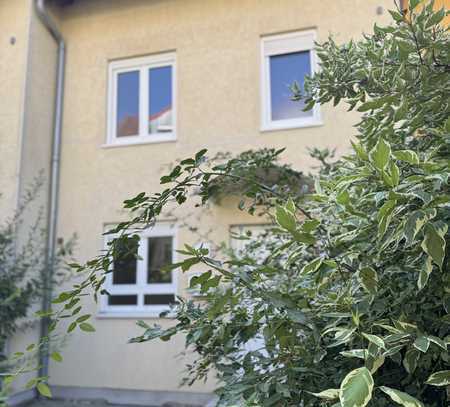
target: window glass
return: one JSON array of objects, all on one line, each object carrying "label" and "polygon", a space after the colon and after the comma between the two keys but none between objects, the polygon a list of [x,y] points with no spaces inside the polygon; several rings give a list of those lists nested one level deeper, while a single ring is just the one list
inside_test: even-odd
[{"label": "window glass", "polygon": [[117,79],[117,137],[121,137],[137,135],[139,134],[139,71],[133,71],[129,72],[119,73]]},{"label": "window glass", "polygon": [[137,305],[137,295],[111,295],[109,296],[108,297],[108,305],[118,306],[121,305]]},{"label": "window glass", "polygon": [[149,69],[149,133],[169,132],[172,131],[172,122],[173,118],[172,107],[172,66],[165,66]]},{"label": "window glass", "polygon": [[172,280],[172,274],[170,270],[163,270],[163,267],[172,263],[172,237],[153,237],[148,239],[148,257],[147,280],[149,284],[154,283],[170,283]]},{"label": "window glass", "polygon": [[292,94],[290,87],[295,81],[299,84],[302,89],[305,75],[311,75],[310,51],[303,51],[277,55],[272,55],[269,60],[270,66],[270,81],[271,103],[271,120],[286,120],[311,116],[313,111],[303,112],[304,103],[295,102],[291,100]]},{"label": "window glass", "polygon": [[117,246],[117,253],[116,257],[113,262],[113,284],[136,284],[137,264],[137,246],[131,246],[131,241],[127,241],[128,244],[122,243],[122,245]]},{"label": "window glass", "polygon": [[145,295],[144,298],[144,304],[147,305],[166,305],[175,303],[175,296],[172,294],[152,294],[150,295]]}]

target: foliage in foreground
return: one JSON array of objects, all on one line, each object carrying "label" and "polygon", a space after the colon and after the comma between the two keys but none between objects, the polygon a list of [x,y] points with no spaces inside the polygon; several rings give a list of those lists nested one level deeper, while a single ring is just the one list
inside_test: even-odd
[{"label": "foliage in foreground", "polygon": [[[450,383],[448,346],[450,342],[450,279],[448,254],[450,210],[449,171],[450,158],[449,79],[450,66],[448,32],[439,25],[445,11],[433,12],[431,5],[407,17],[392,11],[395,24],[386,28],[374,27],[374,34],[361,41],[338,46],[331,40],[317,47],[322,69],[306,86],[308,108],[318,102],[346,103],[364,113],[358,128],[358,138],[350,154],[322,171],[315,183],[315,193],[300,197],[254,178],[254,187],[245,192],[251,208],[255,201],[273,207],[274,227],[264,237],[253,242],[246,255],[221,260],[210,258],[206,249],[186,247],[182,252],[187,258],[177,266],[184,271],[201,262],[211,269],[193,281],[207,295],[201,304],[183,301],[175,311],[176,324],[167,330],[140,322],[145,331],[134,342],[143,342],[157,338],[168,340],[179,332],[186,334],[187,345],[199,355],[189,369],[191,381],[204,379],[210,370],[217,371],[224,385],[218,390],[221,405],[306,406],[389,406],[394,403],[406,406],[446,406],[446,388]],[[55,323],[63,316],[71,316],[73,320],[68,329],[87,329],[89,316],[80,315],[79,297],[92,288],[100,294],[106,273],[110,272],[112,260],[125,240],[140,238],[130,230],[139,226],[151,225],[167,205],[184,203],[192,190],[197,190],[204,203],[209,199],[211,189],[224,175],[236,180],[235,168],[258,165],[253,161],[234,161],[211,168],[206,165],[204,149],[194,157],[184,160],[160,181],[171,186],[154,195],[141,194],[125,202],[135,217],[130,221],[119,224],[112,232],[122,236],[112,241],[108,251],[85,265],[73,265],[76,269],[90,271],[87,280],[55,299],[64,306],[53,316]],[[419,1],[411,0],[412,10]]]},{"label": "foliage in foreground", "polygon": [[[1,380],[13,371],[16,375],[37,367],[37,355],[40,349],[49,345],[45,342],[38,346],[32,345],[24,352],[19,352],[13,355],[6,355],[5,351],[7,341],[19,330],[28,328],[38,322],[31,318],[30,311],[32,307],[42,300],[44,289],[43,281],[46,268],[45,224],[41,211],[37,211],[35,216],[32,212],[32,206],[36,202],[43,185],[42,177],[38,177],[22,198],[18,208],[11,218],[5,220],[0,226],[0,373],[0,406],[6,397],[9,379]],[[55,261],[55,274],[51,280],[51,285],[56,285],[70,277],[70,270],[64,267],[64,262],[71,253],[75,240],[74,236],[65,244],[59,245]]]}]

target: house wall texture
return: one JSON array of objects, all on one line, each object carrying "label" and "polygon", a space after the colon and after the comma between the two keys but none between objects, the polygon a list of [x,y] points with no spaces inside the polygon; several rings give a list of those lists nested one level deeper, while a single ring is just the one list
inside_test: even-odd
[{"label": "house wall texture", "polygon": [[[211,154],[228,151],[234,153],[267,146],[278,148],[285,147],[284,160],[303,170],[308,170],[314,162],[308,157],[307,147],[336,147],[339,154],[344,153],[355,130],[351,127],[358,121],[358,115],[345,113],[343,108],[322,107],[323,126],[268,132],[260,132],[260,44],[261,36],[298,30],[315,29],[320,42],[333,32],[338,42],[360,37],[363,32],[370,32],[374,22],[384,24],[389,20],[387,9],[393,6],[392,0],[336,0],[329,2],[302,0],[134,0],[96,1],[81,0],[59,10],[59,23],[67,42],[67,58],[63,134],[59,235],[68,236],[75,231],[79,237],[77,255],[79,262],[94,257],[103,248],[102,233],[108,225],[128,218],[121,208],[122,200],[142,191],[155,192],[159,190],[158,180],[173,160],[190,156],[205,146]],[[135,318],[103,318],[98,315],[98,305],[86,299],[86,312],[93,314],[96,334],[74,332],[62,351],[64,363],[51,363],[51,385],[102,388],[137,389],[159,391],[176,391],[183,374],[185,360],[179,356],[183,349],[183,337],[173,341],[129,345],[126,340],[141,331],[135,325]],[[106,139],[107,83],[108,62],[117,59],[146,55],[174,50],[177,60],[177,141],[171,142],[108,148],[104,146]],[[206,234],[211,227],[210,239],[227,242],[229,226],[233,224],[258,222],[235,210],[235,202],[231,199],[206,211],[196,210],[192,207],[165,215],[179,224],[186,223],[198,226]],[[181,225],[178,230],[179,246],[196,240],[197,236]],[[214,382],[185,390],[204,392],[212,389]],[[187,276],[179,276],[179,294],[183,294]],[[166,326],[172,322],[148,318],[148,323],[156,322]]]},{"label": "house wall texture", "polygon": [[[45,228],[47,223],[48,183],[50,176],[50,165],[53,119],[56,58],[56,47],[53,40],[36,16],[32,0],[0,0],[0,30],[4,42],[0,48],[0,75],[2,82],[0,89],[0,188],[0,221],[11,217],[18,206],[22,204],[24,195],[39,181],[41,185],[31,203],[27,205],[21,217],[21,222],[18,228],[18,248],[27,241],[31,227],[40,219],[39,228]],[[8,342],[7,351],[11,353],[22,351],[31,343],[36,343],[39,339],[39,323],[30,324],[28,320],[20,323],[20,329]],[[36,373],[31,373],[21,376],[14,384],[14,390],[21,390],[26,382]],[[35,234],[34,239],[42,239],[42,248],[45,244],[45,235]],[[33,310],[39,309],[40,304],[35,304]],[[11,37],[16,40],[11,44]]]},{"label": "house wall texture", "polygon": [[2,34],[0,52],[0,76],[1,80],[0,93],[0,211],[0,220],[4,219],[9,216],[16,206],[18,189],[19,159],[21,146],[22,108],[24,101],[24,91],[27,62],[28,36],[30,1],[20,0],[16,1],[0,0],[0,30]]}]

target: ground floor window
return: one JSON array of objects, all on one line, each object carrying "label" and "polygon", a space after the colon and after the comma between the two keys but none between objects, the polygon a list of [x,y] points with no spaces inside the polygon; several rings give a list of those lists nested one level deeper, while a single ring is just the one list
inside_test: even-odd
[{"label": "ground floor window", "polygon": [[[169,309],[171,304],[175,303],[177,291],[176,278],[176,271],[169,271],[166,267],[175,261],[176,235],[175,225],[159,224],[149,229],[137,232],[140,238],[137,243],[130,242],[119,247],[120,256],[112,262],[112,270],[107,276],[105,284],[108,295],[103,295],[101,299],[101,313],[118,315],[137,314],[156,316],[160,313]],[[107,235],[109,240],[115,236]]]}]

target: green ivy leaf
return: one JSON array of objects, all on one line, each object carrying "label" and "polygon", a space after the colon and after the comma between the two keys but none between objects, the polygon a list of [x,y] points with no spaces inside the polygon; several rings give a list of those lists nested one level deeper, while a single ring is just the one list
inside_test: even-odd
[{"label": "green ivy leaf", "polygon": [[423,403],[408,394],[398,390],[384,386],[381,386],[380,389],[381,390],[386,394],[395,402],[406,407],[424,407]]},{"label": "green ivy leaf", "polygon": [[365,366],[352,371],[348,374],[346,376],[342,382],[339,393],[339,397],[342,407],[363,407],[367,405],[371,399],[374,383],[371,373]]},{"label": "green ivy leaf", "polygon": [[426,383],[430,385],[437,386],[446,386],[450,385],[450,370],[446,370],[442,371],[439,371],[434,373],[427,379]]}]

